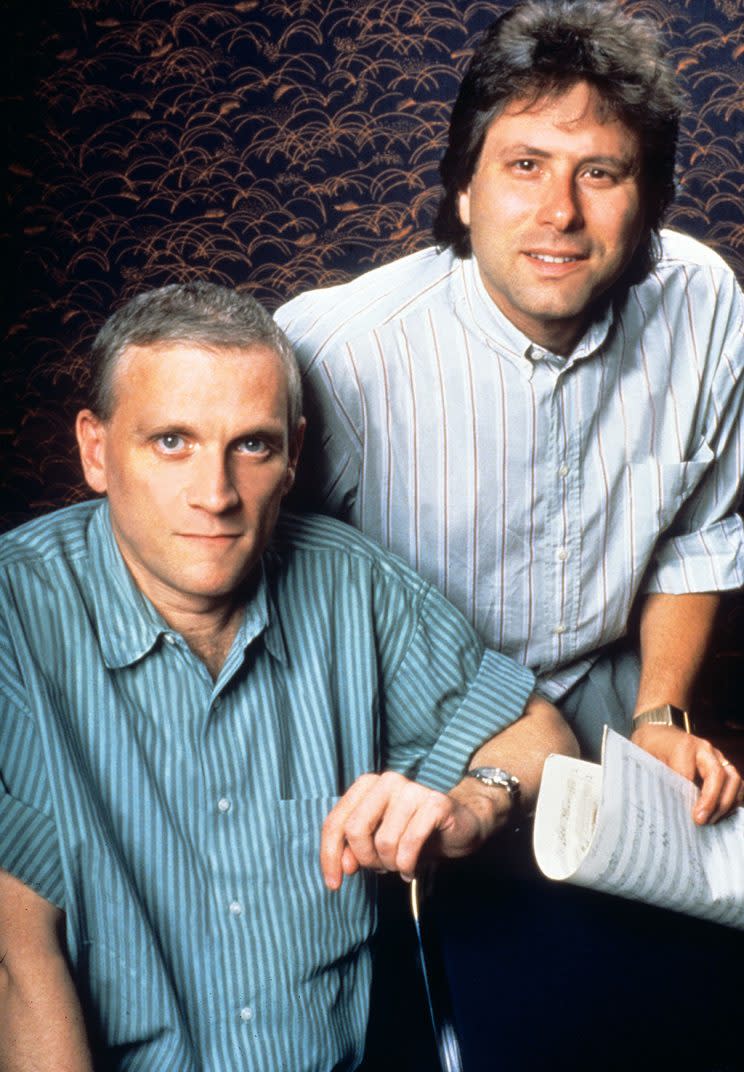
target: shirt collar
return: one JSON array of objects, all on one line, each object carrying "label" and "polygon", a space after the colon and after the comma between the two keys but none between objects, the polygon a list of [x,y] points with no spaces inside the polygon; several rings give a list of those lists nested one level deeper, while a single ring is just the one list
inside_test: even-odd
[{"label": "shirt collar", "polygon": [[[250,644],[263,634],[267,650],[282,663],[288,661],[282,632],[279,624],[280,618],[275,606],[274,598],[269,586],[265,565],[262,559],[259,563],[259,575],[254,593],[246,605],[243,618],[232,647],[231,655],[242,658],[243,654]],[[227,668],[232,657],[228,656]]]},{"label": "shirt collar", "polygon": [[[539,347],[515,326],[501,311],[486,290],[475,257],[462,258],[461,284],[463,289],[464,307],[470,315],[476,329],[489,347],[514,358],[519,362],[533,362],[548,357],[561,362],[568,368],[577,361],[592,355],[605,343],[614,319],[614,313],[611,301],[605,304],[567,358],[560,358]],[[459,307],[461,303],[455,302],[455,309]]]},{"label": "shirt collar", "polygon": [[[149,600],[142,594],[131,575],[122,556],[112,529],[108,502],[103,500],[91,521],[88,536],[91,559],[90,583],[92,591],[94,614],[104,662],[107,667],[116,669],[131,665],[147,655],[171,629]],[[263,564],[260,564],[260,574],[254,594],[248,603],[228,659],[241,658],[246,648],[265,631],[267,648],[277,659],[286,660],[286,651],[281,633],[277,627],[269,628],[278,619],[266,580]]]}]

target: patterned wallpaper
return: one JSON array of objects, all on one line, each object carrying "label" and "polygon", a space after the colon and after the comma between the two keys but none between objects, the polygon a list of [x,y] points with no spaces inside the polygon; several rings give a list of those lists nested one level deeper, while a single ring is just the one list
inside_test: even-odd
[{"label": "patterned wallpaper", "polygon": [[[429,243],[429,226],[438,197],[438,164],[452,100],[476,36],[509,3],[445,0],[239,0],[219,3],[176,0],[50,0],[46,3],[2,2],[5,53],[3,93],[9,151],[4,178],[6,216],[0,235],[8,271],[5,286],[3,360],[0,369],[0,446],[7,479],[0,520],[5,526],[82,495],[70,430],[85,384],[85,348],[114,304],[144,287],[200,276],[250,289],[272,308],[301,289],[333,282]],[[628,8],[648,13],[662,23],[692,103],[682,143],[679,197],[670,221],[714,244],[744,274],[744,224],[741,73],[744,50],[744,11],[741,0],[627,0]]]}]

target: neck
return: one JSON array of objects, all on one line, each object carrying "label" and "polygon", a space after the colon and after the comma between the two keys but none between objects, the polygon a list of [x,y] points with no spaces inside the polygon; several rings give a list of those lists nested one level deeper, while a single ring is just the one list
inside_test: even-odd
[{"label": "neck", "polygon": [[201,609],[179,607],[171,605],[155,604],[156,608],[170,627],[181,635],[195,655],[204,662],[213,678],[216,679],[226,659],[241,623],[244,614],[245,600],[240,600],[219,608]]},{"label": "neck", "polygon": [[242,614],[236,611],[229,621],[220,624],[192,622],[187,628],[181,627],[177,629],[183,636],[192,652],[203,661],[214,681],[216,680],[223,666],[239,628]]},{"label": "neck", "polygon": [[564,327],[559,321],[547,327],[545,331],[539,333],[531,332],[528,336],[536,345],[560,357],[568,357],[584,333],[586,324],[577,329],[575,324]]}]

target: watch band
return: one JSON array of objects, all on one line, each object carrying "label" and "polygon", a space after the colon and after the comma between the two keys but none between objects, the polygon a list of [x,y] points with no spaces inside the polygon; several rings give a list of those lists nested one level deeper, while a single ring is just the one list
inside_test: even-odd
[{"label": "watch band", "polygon": [[521,801],[521,787],[519,779],[502,768],[482,766],[467,770],[467,776],[475,778],[485,785],[491,787],[497,787],[506,789],[509,795],[513,809],[518,812]]},{"label": "watch band", "polygon": [[670,704],[664,704],[639,713],[633,716],[632,725],[633,730],[645,724],[652,724],[676,726],[688,733],[692,733],[692,723],[688,712]]}]

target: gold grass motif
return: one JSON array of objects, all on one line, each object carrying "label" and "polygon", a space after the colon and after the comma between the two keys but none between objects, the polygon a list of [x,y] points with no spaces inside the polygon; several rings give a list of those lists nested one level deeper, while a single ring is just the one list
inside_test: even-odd
[{"label": "gold grass motif", "polygon": [[[57,505],[81,494],[68,430],[70,418],[85,388],[84,350],[114,303],[146,287],[197,276],[247,288],[272,307],[305,288],[339,282],[360,271],[426,245],[439,194],[438,169],[452,103],[476,35],[509,3],[405,0],[266,0],[228,4],[137,0],[128,18],[111,17],[105,0],[72,0],[41,20],[33,13],[15,16],[16,75],[5,100],[13,132],[6,182],[11,221],[4,240],[18,271],[9,294],[3,384],[9,414],[0,420],[0,440],[8,449],[9,494],[3,520],[18,521],[42,505]],[[673,60],[693,100],[681,145],[680,194],[669,220],[714,244],[744,273],[743,170],[737,136],[744,108],[740,92],[744,26],[737,1],[629,0],[628,8],[656,17],[669,36]]]}]

